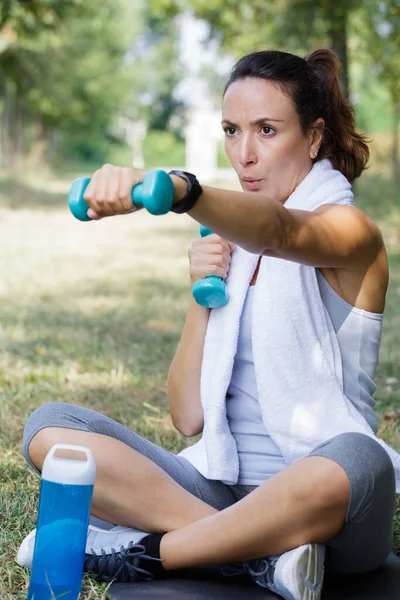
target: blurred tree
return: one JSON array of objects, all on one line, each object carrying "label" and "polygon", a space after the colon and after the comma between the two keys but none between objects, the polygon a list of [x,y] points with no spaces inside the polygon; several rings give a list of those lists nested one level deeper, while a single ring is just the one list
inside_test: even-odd
[{"label": "blurred tree", "polygon": [[309,53],[312,48],[326,46],[332,49],[338,56],[341,62],[342,70],[342,84],[345,94],[349,97],[349,67],[348,50],[349,28],[349,18],[352,11],[362,4],[361,0],[289,0],[283,15],[278,21],[275,36],[276,40],[285,40],[285,47],[297,53],[300,47],[303,54]]},{"label": "blurred tree", "polygon": [[20,165],[20,160],[25,144],[25,130],[28,113],[26,103],[26,96],[28,88],[34,84],[34,74],[40,66],[33,58],[38,54],[36,49],[25,47],[25,41],[43,31],[52,31],[74,10],[80,10],[80,0],[33,0],[29,1],[17,0],[2,0],[0,7],[0,91],[2,102],[1,131],[1,166],[10,166],[14,169],[18,169]]},{"label": "blurred tree", "polygon": [[172,94],[179,77],[173,23],[159,23],[150,15],[144,0],[133,3],[128,0],[98,0],[94,3],[86,3],[79,0],[34,0],[28,3],[9,0],[2,4],[1,21],[4,25],[0,33],[0,90],[2,102],[1,129],[2,165],[15,170],[21,168],[21,157],[26,149],[31,147],[31,164],[38,161],[45,151],[53,150],[61,138],[63,147],[75,152],[78,158],[104,160],[113,135],[110,126],[120,114],[130,115],[132,119],[143,118],[159,128],[166,128],[176,104]]},{"label": "blurred tree", "polygon": [[3,0],[0,4],[0,30],[4,29],[6,26],[20,34],[36,33],[41,29],[53,29],[60,20],[66,16],[73,10],[81,5],[81,0]]},{"label": "blurred tree", "polygon": [[[192,10],[197,17],[207,20],[210,25],[210,34],[219,40],[224,50],[238,57],[259,48],[276,47],[289,51],[306,54],[315,46],[328,46],[338,54],[342,64],[342,80],[344,91],[348,96],[348,19],[350,11],[361,4],[361,0],[278,0],[268,2],[264,0],[253,0],[251,4],[238,0],[184,0],[183,5],[186,9]],[[177,0],[151,0],[152,10],[161,15],[165,16],[177,13],[179,9]]]},{"label": "blurred tree", "polygon": [[392,154],[393,176],[395,182],[400,183],[400,151],[399,146],[400,124],[400,0],[381,1],[365,0],[363,7],[363,15],[360,15],[360,19],[364,16],[366,27],[364,28],[365,34],[362,39],[372,62],[370,66],[377,74],[378,78],[385,83],[389,91],[393,110],[393,135]]},{"label": "blurred tree", "polygon": [[[65,2],[71,10],[67,11],[61,2],[46,2],[38,1],[26,3],[12,2],[12,10],[8,12],[7,28],[13,26],[14,40],[0,53],[0,77],[3,103],[1,135],[2,165],[17,171],[21,166],[21,159],[27,147],[27,134],[36,142],[35,151],[46,149],[56,138],[53,131],[85,132],[87,139],[102,128],[110,116],[120,105],[121,92],[116,84],[121,84],[121,66],[127,45],[126,37],[117,26],[123,21],[119,13],[120,3],[113,3],[109,0],[100,0],[95,8],[75,1]],[[53,13],[47,9],[51,5],[58,11]]]},{"label": "blurred tree", "polygon": [[140,34],[127,55],[127,59],[132,68],[135,85],[135,100],[131,103],[130,112],[133,117],[139,117],[145,120],[148,124],[149,129],[160,130],[171,130],[177,137],[181,137],[184,119],[184,104],[175,98],[174,91],[183,76],[182,68],[179,61],[178,36],[177,26],[174,18],[165,18],[152,12],[148,3],[143,5],[143,16],[144,26]]}]

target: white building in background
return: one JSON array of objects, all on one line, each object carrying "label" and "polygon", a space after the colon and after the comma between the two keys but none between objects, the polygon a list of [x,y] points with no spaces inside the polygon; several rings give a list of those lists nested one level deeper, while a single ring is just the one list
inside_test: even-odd
[{"label": "white building in background", "polygon": [[140,120],[134,121],[127,117],[121,116],[118,124],[122,131],[125,138],[126,143],[130,146],[132,154],[132,166],[138,169],[143,169],[145,168],[143,153],[143,142],[147,134],[147,126],[145,122]]},{"label": "white building in background", "polygon": [[[181,168],[194,173],[205,183],[223,179],[229,180],[236,177],[232,169],[218,169],[218,146],[223,143],[224,136],[221,126],[221,111],[216,109],[210,96],[207,84],[201,76],[201,69],[205,66],[211,66],[221,77],[229,73],[234,61],[230,56],[222,58],[218,55],[218,47],[216,42],[207,42],[209,27],[206,21],[196,19],[188,13],[184,13],[178,18],[180,35],[179,43],[180,59],[185,68],[186,76],[179,85],[177,91],[177,97],[181,98],[189,107],[187,115],[187,125],[185,129],[185,165],[164,165],[159,167],[167,170],[171,168]],[[133,121],[126,117],[121,117],[118,125],[132,151],[132,165],[137,168],[144,168],[144,163],[142,145],[147,133],[146,124],[141,121]]]},{"label": "white building in background", "polygon": [[220,112],[207,108],[191,108],[188,112],[188,122],[185,132],[185,150],[186,162],[185,167],[187,171],[193,172],[204,182],[209,182],[217,179],[218,161],[218,144],[223,141],[222,131],[220,121]]},{"label": "white building in background", "polygon": [[178,87],[178,95],[189,105],[187,126],[185,130],[185,139],[186,147],[185,156],[186,160],[185,169],[190,172],[194,172],[203,182],[209,182],[221,176],[224,178],[228,175],[227,170],[218,170],[218,146],[222,143],[224,138],[221,126],[221,115],[220,110],[216,110],[211,99],[206,82],[201,78],[201,69],[208,64],[222,76],[229,72],[234,62],[232,57],[221,58],[218,54],[218,47],[216,41],[205,44],[209,33],[209,26],[206,21],[194,19],[189,13],[183,13],[179,19],[180,41],[180,59],[184,66],[187,74],[185,78]]}]

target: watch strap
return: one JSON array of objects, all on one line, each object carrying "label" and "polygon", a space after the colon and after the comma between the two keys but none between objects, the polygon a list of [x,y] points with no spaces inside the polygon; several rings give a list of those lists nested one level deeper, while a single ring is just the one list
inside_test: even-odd
[{"label": "watch strap", "polygon": [[186,194],[182,199],[171,208],[171,212],[176,212],[174,213],[181,214],[187,212],[192,209],[200,195],[202,194],[203,190],[195,175],[192,174],[185,171],[173,170],[168,173],[170,175],[175,175],[180,177],[186,181],[188,185]]}]

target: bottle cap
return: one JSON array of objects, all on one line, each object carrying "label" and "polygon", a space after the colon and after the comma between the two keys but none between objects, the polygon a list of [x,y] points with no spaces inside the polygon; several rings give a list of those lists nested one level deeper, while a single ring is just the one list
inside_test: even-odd
[{"label": "bottle cap", "polygon": [[[96,474],[96,464],[92,452],[88,447],[84,446],[69,444],[56,444],[50,450],[46,456],[43,464],[42,473],[42,479],[57,483],[77,485],[94,485]],[[86,455],[86,460],[81,460],[78,458],[68,458],[55,455],[58,450],[71,450],[80,452]]]}]

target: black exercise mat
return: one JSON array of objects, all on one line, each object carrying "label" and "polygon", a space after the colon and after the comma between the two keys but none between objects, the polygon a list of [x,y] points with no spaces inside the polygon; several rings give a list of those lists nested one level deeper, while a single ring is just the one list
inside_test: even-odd
[{"label": "black exercise mat", "polygon": [[[246,577],[226,577],[221,575],[219,570],[209,569],[182,572],[176,577],[166,580],[128,584],[118,583],[111,586],[109,593],[114,600],[144,600],[148,599],[159,600],[251,600],[255,599],[276,600],[280,597],[265,589],[259,587]],[[361,575],[344,575],[326,578],[322,596],[322,600],[400,600],[400,559],[392,554],[383,567],[373,572]]]}]

